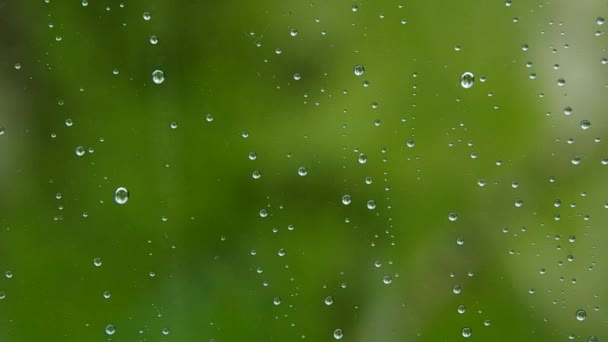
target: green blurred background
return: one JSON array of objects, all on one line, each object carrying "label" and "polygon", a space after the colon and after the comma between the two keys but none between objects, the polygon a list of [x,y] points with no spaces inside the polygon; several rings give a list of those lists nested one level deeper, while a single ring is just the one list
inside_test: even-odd
[{"label": "green blurred background", "polygon": [[[608,57],[603,16],[608,15],[605,1],[444,1],[158,1],[39,0],[0,2],[0,173],[0,341],[336,341],[583,341],[608,340],[607,208],[608,164],[606,105]],[[113,192],[123,185],[130,193],[126,204],[116,204]],[[476,75],[472,88],[461,87],[460,76],[467,71]],[[152,81],[153,70],[163,70],[165,81],[158,85]],[[358,63],[366,69],[360,77],[352,71]],[[582,129],[581,120],[589,120],[592,126]]]}]

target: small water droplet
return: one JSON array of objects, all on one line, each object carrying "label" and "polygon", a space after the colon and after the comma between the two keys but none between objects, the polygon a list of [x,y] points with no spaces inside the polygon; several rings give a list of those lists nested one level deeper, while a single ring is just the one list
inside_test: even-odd
[{"label": "small water droplet", "polygon": [[94,266],[98,267],[102,265],[102,260],[99,258],[94,258],[93,261]]},{"label": "small water droplet", "polygon": [[343,195],[342,198],[342,203],[345,205],[349,205],[351,202],[351,196],[349,195]]},{"label": "small water droplet", "polygon": [[280,305],[281,303],[281,299],[279,297],[275,297],[273,300],[273,304],[276,306]]},{"label": "small water droplet", "polygon": [[329,296],[325,297],[324,301],[325,305],[329,306],[333,304],[334,301],[332,296]]},{"label": "small water droplet", "polygon": [[560,86],[560,87],[565,85],[566,83],[565,79],[561,78],[560,77],[557,81],[558,86]]},{"label": "small water droplet", "polygon": [[382,280],[384,284],[388,285],[392,283],[392,277],[389,275],[385,275]]},{"label": "small water droplet", "polygon": [[342,329],[335,329],[333,333],[333,335],[334,339],[339,340],[343,338],[343,333]]},{"label": "small water droplet", "polygon": [[301,75],[299,73],[295,73],[293,76],[293,79],[297,81],[299,81],[301,79]]},{"label": "small water droplet", "polygon": [[580,127],[584,130],[585,130],[589,129],[591,124],[589,120],[582,120],[580,123]]},{"label": "small water droplet", "polygon": [[461,304],[457,306],[457,312],[460,314],[464,314],[466,312],[466,308],[465,305]]},{"label": "small water droplet", "polygon": [[376,204],[374,200],[369,200],[367,203],[367,208],[370,210],[374,210],[376,208]]},{"label": "small water droplet", "polygon": [[299,167],[298,170],[298,174],[301,176],[306,176],[308,172],[306,168],[304,167]]},{"label": "small water droplet", "polygon": [[115,202],[118,204],[124,204],[128,201],[129,197],[129,193],[127,189],[123,187],[120,187],[116,189],[114,195]]},{"label": "small water droplet", "polygon": [[105,299],[109,299],[111,297],[111,293],[108,291],[104,291],[103,296]]},{"label": "small water droplet", "polygon": [[576,320],[580,322],[585,321],[587,317],[587,314],[585,310],[579,309],[581,310],[577,310],[575,314]]},{"label": "small water droplet", "polygon": [[151,18],[151,16],[149,12],[143,12],[142,16],[144,20],[149,21]]},{"label": "small water droplet", "polygon": [[295,29],[291,29],[290,31],[290,35],[293,37],[297,36],[298,34],[298,30],[294,28]]},{"label": "small water droplet", "polygon": [[164,72],[161,70],[160,70],[157,69],[152,72],[152,79],[155,84],[161,84],[165,81]]},{"label": "small water droplet", "polygon": [[468,327],[464,327],[461,332],[463,337],[467,338],[471,337],[472,333],[472,329]]},{"label": "small water droplet", "polygon": [[85,148],[82,146],[77,146],[75,149],[75,154],[78,156],[83,156],[85,153]]},{"label": "small water droplet", "polygon": [[466,89],[470,88],[473,86],[474,82],[474,77],[473,73],[469,72],[466,72],[461,75],[460,80],[461,86]]},{"label": "small water droplet", "polygon": [[353,73],[357,76],[362,76],[365,72],[365,67],[363,65],[359,64],[358,64],[353,67]]},{"label": "small water droplet", "polygon": [[450,212],[448,215],[448,219],[453,222],[457,220],[458,219],[458,215],[454,212]]},{"label": "small water droplet", "polygon": [[113,335],[116,331],[116,329],[114,325],[112,324],[107,324],[105,328],[105,333],[108,335]]},{"label": "small water droplet", "polygon": [[358,158],[359,163],[361,164],[365,164],[367,162],[367,158],[366,154],[362,153],[361,153]]},{"label": "small water droplet", "polygon": [[152,35],[149,37],[149,41],[152,45],[156,45],[158,43],[158,39],[156,35]]},{"label": "small water droplet", "polygon": [[163,335],[169,335],[170,331],[169,329],[165,327],[165,329],[164,327],[161,331]]}]

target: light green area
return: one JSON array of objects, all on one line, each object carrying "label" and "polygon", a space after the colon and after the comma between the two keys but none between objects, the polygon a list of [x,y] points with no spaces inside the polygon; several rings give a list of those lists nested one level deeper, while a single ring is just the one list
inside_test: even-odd
[{"label": "light green area", "polygon": [[[0,106],[0,173],[0,272],[12,272],[0,280],[0,341],[332,341],[335,329],[343,330],[342,341],[567,341],[572,334],[577,341],[608,340],[606,222],[608,153],[605,116],[608,45],[596,18],[608,15],[601,1],[515,2],[510,6],[501,1],[273,1],[123,1],[68,1],[50,0],[1,3]],[[129,190],[129,201],[121,205],[114,202],[114,191],[121,186]],[[465,71],[475,74],[473,87],[462,88],[460,78]],[[154,84],[153,71],[162,70],[165,82]],[[576,321],[579,308],[587,312],[585,321]],[[361,63],[365,74],[357,76],[352,68]],[[472,328],[470,339],[463,338],[462,328]],[[116,328],[112,336],[104,332],[110,323]],[[350,205],[341,204],[344,194],[352,197]],[[591,121],[589,129],[581,129],[581,120]]]}]

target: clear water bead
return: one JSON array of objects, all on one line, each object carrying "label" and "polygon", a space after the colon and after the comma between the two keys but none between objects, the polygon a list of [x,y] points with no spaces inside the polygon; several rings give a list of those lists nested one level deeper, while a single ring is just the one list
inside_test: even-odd
[{"label": "clear water bead", "polygon": [[365,73],[365,69],[363,65],[359,64],[358,64],[353,67],[353,73],[357,76],[361,76]]},{"label": "clear water bead", "polygon": [[466,72],[462,74],[460,78],[460,83],[463,88],[467,89],[472,87],[474,83],[474,74],[470,72]]},{"label": "clear water bead", "polygon": [[105,333],[108,335],[113,335],[116,331],[116,329],[114,325],[112,324],[107,324],[105,328]]},{"label": "clear water bead", "polygon": [[576,320],[580,322],[585,321],[587,317],[587,314],[585,310],[579,309],[581,310],[577,310],[575,314]]},{"label": "clear water bead", "polygon": [[155,84],[161,84],[165,81],[164,72],[161,70],[160,70],[157,69],[152,72],[152,79]]},{"label": "clear water bead", "polygon": [[118,204],[124,204],[128,201],[129,197],[129,193],[127,189],[123,187],[120,187],[116,189],[114,195],[115,202]]},{"label": "clear water bead", "polygon": [[343,337],[343,333],[342,329],[335,329],[333,333],[333,335],[334,339],[339,340],[341,340]]}]

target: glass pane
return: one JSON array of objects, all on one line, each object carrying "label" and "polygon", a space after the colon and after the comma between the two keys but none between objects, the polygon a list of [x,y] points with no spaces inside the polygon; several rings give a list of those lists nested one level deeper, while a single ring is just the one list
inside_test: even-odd
[{"label": "glass pane", "polygon": [[119,341],[460,341],[603,341],[608,339],[606,249],[608,155],[605,118],[608,60],[604,2],[462,1],[458,2],[390,1],[75,1],[41,0],[2,3],[0,110],[1,189],[0,232],[0,341]]}]

